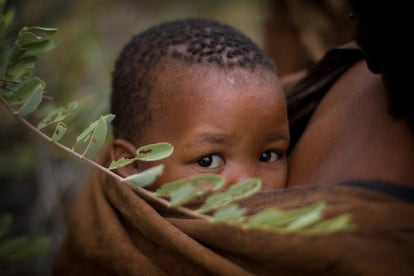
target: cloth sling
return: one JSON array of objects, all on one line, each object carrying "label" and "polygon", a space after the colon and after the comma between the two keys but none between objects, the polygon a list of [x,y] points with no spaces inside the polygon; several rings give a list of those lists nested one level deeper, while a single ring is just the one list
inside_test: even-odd
[{"label": "cloth sling", "polygon": [[394,192],[400,188],[388,183],[367,182],[357,182],[325,186],[305,186],[269,192],[262,192],[242,203],[253,212],[274,206],[285,209],[297,208],[323,200],[327,205],[324,215],[327,218],[348,212],[357,226],[355,231],[312,236],[295,234],[279,234],[256,230],[246,230],[233,226],[188,217],[145,200],[124,183],[115,181],[108,175],[96,170],[92,173],[72,211],[67,234],[55,263],[53,275],[414,275],[414,210],[412,190],[404,190],[404,198]]}]

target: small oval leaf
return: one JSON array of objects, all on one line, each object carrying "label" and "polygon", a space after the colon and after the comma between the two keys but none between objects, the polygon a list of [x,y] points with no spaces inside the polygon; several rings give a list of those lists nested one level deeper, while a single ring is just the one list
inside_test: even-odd
[{"label": "small oval leaf", "polygon": [[67,108],[60,107],[56,109],[50,113],[38,124],[37,128],[40,130],[50,125],[54,124],[63,120],[74,110],[76,109],[78,105],[77,102],[71,102],[68,106]]},{"label": "small oval leaf", "polygon": [[121,158],[117,160],[113,160],[110,164],[109,169],[111,170],[122,167],[126,166],[134,162],[136,160],[134,159],[130,159],[122,157],[123,158]]},{"label": "small oval leaf", "polygon": [[196,191],[193,186],[186,183],[186,184],[182,186],[178,189],[174,191],[171,195],[170,205],[172,206],[176,206],[183,205],[189,202],[197,196]]},{"label": "small oval leaf", "polygon": [[42,100],[43,92],[43,88],[41,85],[37,85],[39,86],[36,86],[32,92],[32,93],[25,101],[18,112],[19,115],[24,116],[25,116],[35,111],[40,104]]},{"label": "small oval leaf", "polygon": [[351,216],[348,214],[344,214],[333,218],[322,221],[318,223],[307,229],[306,229],[305,233],[308,234],[327,234],[342,231],[352,231],[356,229],[356,225],[350,223]]},{"label": "small oval leaf", "polygon": [[52,139],[52,141],[58,142],[64,135],[66,133],[67,129],[66,125],[62,122],[60,122],[57,124],[51,139]]},{"label": "small oval leaf", "polygon": [[164,164],[161,164],[136,174],[131,175],[123,179],[122,181],[126,183],[131,187],[134,188],[141,187],[145,187],[150,185],[155,181],[158,176],[162,174],[164,168]]},{"label": "small oval leaf", "polygon": [[161,143],[149,144],[138,148],[136,152],[137,155],[136,160],[149,161],[154,161],[162,159],[167,157],[171,155],[173,151],[174,150],[172,145],[168,143],[162,142]]},{"label": "small oval leaf", "polygon": [[240,208],[236,205],[235,204],[233,205],[227,206],[221,209],[220,209],[213,214],[213,221],[224,221],[228,222],[229,221],[238,222],[242,220],[242,217],[247,213],[246,209]]}]

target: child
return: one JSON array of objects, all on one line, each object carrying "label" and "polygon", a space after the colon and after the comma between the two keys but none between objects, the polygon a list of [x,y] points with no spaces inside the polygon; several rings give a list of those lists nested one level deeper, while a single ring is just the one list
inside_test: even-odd
[{"label": "child", "polygon": [[[160,184],[202,173],[212,173],[224,175],[227,185],[254,177],[259,177],[263,182],[263,189],[281,188],[285,186],[287,171],[286,153],[289,142],[288,123],[284,95],[271,60],[248,38],[233,28],[210,20],[189,19],[166,23],[149,29],[133,37],[120,54],[113,75],[111,106],[111,112],[117,116],[113,122],[114,138],[111,150],[111,158],[115,160],[123,157],[130,158],[134,156],[137,147],[156,142],[170,142],[174,147],[174,153],[168,158],[157,162],[165,164],[164,172],[153,186],[157,188]],[[148,168],[155,163],[138,162],[133,165],[117,169],[117,173],[124,177]]]}]

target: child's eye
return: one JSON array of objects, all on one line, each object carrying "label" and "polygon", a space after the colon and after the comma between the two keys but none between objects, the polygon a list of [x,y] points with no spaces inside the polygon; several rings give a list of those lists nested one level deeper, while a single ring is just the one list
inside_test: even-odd
[{"label": "child's eye", "polygon": [[274,162],[278,161],[281,157],[281,154],[273,150],[269,150],[262,152],[259,159],[261,163],[262,162]]},{"label": "child's eye", "polygon": [[217,168],[223,165],[224,165],[224,161],[220,156],[216,154],[214,154],[210,155],[204,156],[197,160],[196,162],[199,166],[212,169]]}]

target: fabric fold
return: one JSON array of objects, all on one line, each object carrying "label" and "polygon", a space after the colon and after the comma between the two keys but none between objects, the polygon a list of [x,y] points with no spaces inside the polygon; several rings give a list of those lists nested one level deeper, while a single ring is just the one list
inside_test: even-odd
[{"label": "fabric fold", "polygon": [[91,175],[72,210],[67,235],[55,262],[54,275],[260,275],[414,275],[414,220],[414,205],[393,196],[362,188],[344,185],[318,186],[306,186],[268,192],[262,192],[242,202],[242,206],[248,208],[252,213],[271,207],[277,207],[285,210],[306,206],[319,201],[326,202],[325,219],[349,212],[356,227],[355,231],[321,235],[280,234],[256,230],[247,230],[221,223],[213,223],[200,219],[189,218],[173,210],[165,209],[145,200],[124,183],[116,181],[103,172],[97,170]]}]

